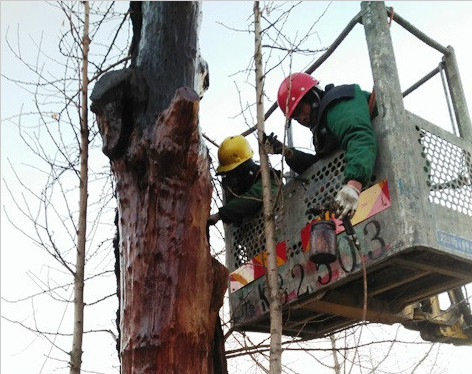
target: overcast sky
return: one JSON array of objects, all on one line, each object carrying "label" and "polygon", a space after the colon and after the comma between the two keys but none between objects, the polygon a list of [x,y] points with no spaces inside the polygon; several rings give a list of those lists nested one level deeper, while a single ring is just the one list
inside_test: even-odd
[{"label": "overcast sky", "polygon": [[[201,103],[200,122],[204,132],[218,143],[228,136],[242,132],[256,123],[237,115],[240,111],[239,103],[253,100],[252,81],[248,81],[246,73],[238,73],[249,65],[253,49],[253,36],[247,32],[238,32],[234,29],[246,29],[251,20],[252,2],[232,1],[228,2],[206,1],[203,5],[203,21],[200,36],[201,54],[210,66],[210,88]],[[472,2],[430,1],[395,2],[385,4],[393,5],[397,13],[444,46],[452,45],[455,49],[469,108],[472,104],[472,54],[470,46],[472,31]],[[64,19],[48,5],[42,2],[1,1],[1,66],[2,74],[19,78],[23,76],[21,68],[5,47],[5,34],[7,27],[14,36],[18,30],[26,47],[25,54],[34,59],[35,51],[31,39],[38,40],[40,33],[44,31],[43,46],[53,54]],[[28,275],[27,271],[41,271],[44,259],[30,242],[16,232],[6,220],[2,208],[1,231],[1,291],[3,297],[16,298],[33,293],[35,286]],[[359,24],[334,55],[313,75],[324,84],[358,83],[368,91],[373,85],[363,29]],[[302,34],[324,13],[316,27],[317,34],[312,37],[315,48],[327,47],[361,8],[357,1],[327,3],[314,1],[304,3],[287,27],[293,34],[297,30]],[[40,373],[47,351],[34,336],[2,321],[1,338],[1,374]],[[6,83],[2,77],[1,98],[1,129],[2,179],[13,180],[7,159],[18,167],[28,161],[28,154],[14,126],[6,118],[19,113],[23,104],[28,105],[30,99],[25,97],[20,90]],[[438,65],[441,59],[440,54],[423,45],[394,23],[391,28],[402,89],[406,89]],[[406,108],[440,126],[450,130],[450,124],[441,86],[438,78],[405,100]],[[444,347],[439,366],[447,374],[468,374],[471,367],[460,362],[470,362],[470,348]],[[113,355],[114,346],[108,343],[94,365],[89,364],[98,358],[89,350],[84,354],[88,367],[107,374],[114,372],[101,362]],[[265,88],[268,99],[266,109],[276,100],[277,89],[285,73],[279,69],[271,74]],[[311,135],[296,126],[295,142],[298,147],[311,149]],[[277,112],[267,121],[266,130],[282,134],[283,117]],[[295,56],[292,71],[305,70],[319,55],[314,56]],[[2,206],[12,207],[2,183]],[[110,310],[106,320],[113,324],[114,310]],[[18,310],[18,318],[26,318],[31,315]],[[255,146],[255,138],[251,136],[250,141]],[[34,176],[30,180],[34,185]]]}]

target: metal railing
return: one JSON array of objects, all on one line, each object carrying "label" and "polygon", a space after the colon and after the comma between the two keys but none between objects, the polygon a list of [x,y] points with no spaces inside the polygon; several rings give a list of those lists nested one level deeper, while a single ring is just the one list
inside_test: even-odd
[{"label": "metal railing", "polygon": [[[386,13],[390,19],[398,24],[427,45],[443,54],[442,60],[437,67],[420,79],[414,84],[403,92],[401,96],[405,97],[439,73],[445,72],[446,77],[443,81],[446,99],[450,115],[453,128],[456,135],[472,142],[472,126],[456,60],[454,49],[450,46],[445,47],[431,38],[393,11],[392,7],[386,7]],[[305,72],[311,74],[327,60],[352,30],[358,23],[362,24],[363,11],[359,11],[352,19],[328,48]],[[271,105],[265,114],[265,119],[268,119],[278,106],[276,102]],[[246,136],[257,130],[255,125],[240,135]]]}]

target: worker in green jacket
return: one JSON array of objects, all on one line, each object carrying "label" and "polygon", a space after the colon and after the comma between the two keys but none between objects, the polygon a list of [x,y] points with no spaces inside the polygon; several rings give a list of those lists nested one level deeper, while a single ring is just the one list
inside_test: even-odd
[{"label": "worker in green jacket", "polygon": [[[222,176],[222,186],[225,198],[225,204],[219,208],[217,213],[210,215],[207,223],[214,226],[220,219],[225,223],[231,223],[236,225],[240,225],[244,217],[253,215],[261,209],[262,205],[262,186],[260,166],[252,160],[253,152],[247,140],[241,135],[227,137],[219,147],[218,152],[219,165],[215,173]],[[272,192],[274,193],[278,187],[278,183],[280,176],[277,171],[271,169],[271,182]]]},{"label": "worker in green jacket", "polygon": [[371,179],[376,158],[377,148],[377,143],[371,120],[371,113],[373,105],[369,103],[370,93],[364,91],[356,84],[336,86],[330,84],[323,90],[319,87],[319,82],[310,75],[305,73],[294,73],[285,79],[279,87],[278,96],[278,105],[288,119],[294,119],[301,124],[311,129],[316,155],[308,154],[292,148],[285,147],[273,134],[265,137],[266,143],[271,153],[284,153],[286,162],[295,172],[300,173],[304,171],[319,159],[342,148],[345,152],[344,184],[335,197],[338,207],[335,213],[339,219],[353,216],[358,206],[358,198],[362,189]]}]

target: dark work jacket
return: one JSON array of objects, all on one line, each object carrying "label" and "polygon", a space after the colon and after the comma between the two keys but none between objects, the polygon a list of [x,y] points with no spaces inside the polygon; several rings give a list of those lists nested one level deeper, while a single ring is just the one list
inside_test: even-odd
[{"label": "dark work jacket", "polygon": [[[252,216],[260,210],[262,206],[262,182],[260,170],[260,166],[256,165],[257,167],[256,172],[251,182],[248,184],[248,180],[242,181],[242,185],[246,185],[243,191],[239,191],[239,193],[234,193],[223,185],[226,201],[224,205],[218,209],[221,218],[224,223],[231,223],[236,225],[240,225],[244,217]],[[271,179],[271,189],[273,194],[276,194],[280,179],[280,172],[272,169],[270,173]]]}]

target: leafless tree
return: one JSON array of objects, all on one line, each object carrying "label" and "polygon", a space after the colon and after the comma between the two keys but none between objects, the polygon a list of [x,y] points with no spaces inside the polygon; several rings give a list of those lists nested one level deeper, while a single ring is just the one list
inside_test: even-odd
[{"label": "leafless tree", "polygon": [[[59,57],[50,56],[43,49],[42,36],[33,38],[37,51],[37,58],[31,62],[24,57],[19,36],[16,45],[8,35],[6,42],[31,81],[18,77],[4,77],[27,91],[33,99],[33,108],[4,121],[17,126],[21,137],[33,155],[29,167],[43,175],[44,185],[31,185],[24,174],[20,174],[17,165],[12,165],[21,191],[11,187],[14,181],[4,181],[17,212],[10,206],[4,210],[11,223],[52,259],[45,277],[39,274],[31,275],[39,288],[38,292],[18,300],[2,300],[21,304],[33,302],[33,321],[20,321],[12,316],[1,316],[13,323],[19,324],[50,342],[53,349],[45,355],[51,360],[67,363],[71,373],[79,373],[83,370],[82,359],[84,333],[103,332],[116,339],[113,326],[103,329],[94,327],[86,318],[85,307],[94,308],[103,302],[112,300],[115,293],[109,284],[99,291],[91,289],[87,295],[87,285],[92,288],[97,279],[113,277],[113,253],[110,246],[113,233],[113,192],[105,162],[97,157],[97,132],[89,118],[88,98],[90,90],[97,78],[110,68],[123,65],[128,60],[127,51],[119,47],[128,36],[128,15],[113,3],[59,2],[50,5],[62,13],[64,30],[58,43]],[[73,303],[73,329],[57,320],[55,330],[47,330],[37,311],[39,299],[45,296],[49,298],[43,309],[52,302],[63,304]],[[93,43],[100,40],[112,40],[107,44]],[[72,344],[72,350],[65,349],[66,344]]]},{"label": "leafless tree", "polygon": [[[282,369],[281,355],[283,350],[281,345],[282,335],[281,296],[279,292],[276,260],[274,228],[274,208],[276,199],[280,199],[280,195],[271,196],[269,177],[269,164],[268,156],[262,144],[262,135],[264,131],[264,102],[267,98],[264,88],[264,82],[270,72],[279,67],[285,62],[290,61],[294,53],[317,53],[314,49],[304,48],[304,43],[314,35],[313,29],[308,30],[304,36],[293,39],[283,33],[283,25],[289,17],[291,12],[298,4],[280,5],[276,3],[268,3],[261,10],[259,2],[255,2],[253,10],[254,16],[254,29],[250,32],[254,34],[255,44],[254,60],[243,73],[250,75],[249,71],[253,69],[254,73],[255,100],[253,105],[241,106],[241,115],[248,119],[255,119],[257,126],[253,126],[248,122],[249,130],[242,135],[248,135],[257,128],[259,143],[259,152],[264,190],[264,212],[267,255],[267,269],[270,300],[271,327],[270,342],[270,354],[267,358],[270,363],[269,373],[280,373]],[[253,349],[265,355],[266,348],[264,343],[260,346],[247,347],[250,342],[250,337],[245,333],[239,342],[243,347],[232,352],[230,356],[234,357],[245,351],[249,352]],[[264,366],[260,360],[254,359],[258,366],[265,371]],[[256,107],[256,116],[251,113],[252,107]],[[270,40],[271,45],[264,44],[264,40]],[[263,58],[263,49],[269,52]],[[261,26],[263,20],[265,25]]]},{"label": "leafless tree", "polygon": [[258,132],[259,148],[263,194],[264,230],[267,255],[267,280],[270,298],[270,329],[271,333],[270,352],[270,373],[281,373],[282,364],[281,360],[282,352],[281,346],[282,332],[282,296],[279,290],[277,264],[277,258],[275,236],[275,217],[273,200],[271,188],[269,160],[263,144],[264,124],[264,88],[262,50],[261,11],[258,1],[254,2],[254,24],[255,46],[254,61],[255,59],[255,72],[257,127]]}]

